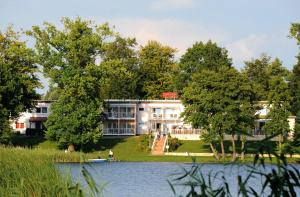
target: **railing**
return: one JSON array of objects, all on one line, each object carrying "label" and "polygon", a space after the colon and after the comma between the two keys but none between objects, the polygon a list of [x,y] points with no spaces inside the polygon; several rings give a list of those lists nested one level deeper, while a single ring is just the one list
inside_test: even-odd
[{"label": "railing", "polygon": [[168,114],[162,115],[164,114],[159,114],[153,113],[151,117],[153,118],[151,119],[164,119],[177,120],[179,116],[176,114]]},{"label": "railing", "polygon": [[172,129],[171,132],[173,134],[192,134],[199,135],[201,133],[201,129]]},{"label": "railing", "polygon": [[152,142],[151,150],[153,150],[155,146],[157,138],[158,132],[157,132],[154,137],[153,144]]},{"label": "railing", "polygon": [[135,135],[135,128],[104,128],[103,131],[103,135]]},{"label": "railing", "polygon": [[116,118],[120,118],[133,119],[135,118],[135,113],[127,112],[108,112],[107,115],[108,113],[108,118],[114,118],[112,119]]},{"label": "railing", "polygon": [[253,131],[249,134],[254,135],[265,135],[265,132],[261,129],[256,129],[252,130]]}]

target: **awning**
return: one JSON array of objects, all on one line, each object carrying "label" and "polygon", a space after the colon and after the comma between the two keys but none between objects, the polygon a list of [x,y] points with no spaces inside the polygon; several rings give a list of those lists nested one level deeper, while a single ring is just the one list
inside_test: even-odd
[{"label": "awning", "polygon": [[36,122],[47,121],[47,117],[30,117],[29,120],[31,122]]}]

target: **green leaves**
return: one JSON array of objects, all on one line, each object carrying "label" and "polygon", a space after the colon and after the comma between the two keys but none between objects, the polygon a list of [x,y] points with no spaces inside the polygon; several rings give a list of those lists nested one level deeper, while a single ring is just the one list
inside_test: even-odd
[{"label": "green leaves", "polygon": [[33,107],[33,100],[38,99],[39,95],[35,92],[35,88],[42,87],[36,75],[38,69],[35,58],[34,53],[31,49],[27,48],[25,43],[19,40],[19,34],[13,31],[10,26],[5,33],[0,32],[0,142],[8,142],[10,134],[11,129],[9,125],[9,119],[13,119],[17,117],[20,112],[24,111],[29,108]]},{"label": "green leaves", "polygon": [[152,99],[159,99],[162,92],[174,91],[173,75],[176,70],[177,65],[175,63],[174,57],[175,53],[175,49],[168,46],[164,46],[159,43],[155,41],[149,41],[146,46],[141,47],[139,54],[139,81],[138,86],[141,90],[140,96],[143,98]]}]

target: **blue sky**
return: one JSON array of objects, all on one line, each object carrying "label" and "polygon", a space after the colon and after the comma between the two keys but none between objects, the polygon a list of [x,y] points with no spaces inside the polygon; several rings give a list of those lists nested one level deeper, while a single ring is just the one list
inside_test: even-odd
[{"label": "blue sky", "polygon": [[[108,1],[96,0],[53,0],[49,1],[39,0],[0,0],[1,5],[0,10],[0,28],[3,32],[9,24],[13,24],[16,30],[23,29],[29,29],[33,25],[41,25],[45,21],[61,26],[59,21],[63,17],[67,17],[74,18],[79,16],[85,19],[89,19],[99,24],[107,22],[115,26],[116,31],[120,32],[123,36],[136,37],[139,44],[143,45],[149,40],[157,40],[162,43],[169,45],[177,49],[177,57],[184,53],[187,48],[197,41],[206,41],[210,39],[218,43],[218,45],[227,48],[236,68],[241,69],[244,65],[244,61],[259,57],[261,53],[266,53],[272,57],[279,57],[287,68],[291,69],[296,62],[295,56],[299,50],[295,40],[288,38],[290,23],[295,22],[300,23],[300,0],[196,0],[112,0]],[[41,93],[46,90],[40,90]]]}]

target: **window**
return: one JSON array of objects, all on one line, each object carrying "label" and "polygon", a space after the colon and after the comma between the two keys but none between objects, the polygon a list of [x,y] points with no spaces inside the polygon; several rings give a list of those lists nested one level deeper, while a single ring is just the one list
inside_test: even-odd
[{"label": "window", "polygon": [[139,111],[144,111],[144,108],[139,108]]},{"label": "window", "polygon": [[161,108],[152,108],[153,112],[153,113],[158,114],[162,113],[161,112]]},{"label": "window", "polygon": [[18,122],[14,123],[16,124],[16,129],[20,128],[20,124]]},{"label": "window", "polygon": [[35,122],[29,122],[30,124],[30,128],[35,128]]},{"label": "window", "polygon": [[21,129],[25,128],[25,124],[23,123],[16,122],[15,125],[16,123],[16,129]]},{"label": "window", "polygon": [[42,107],[42,113],[47,113],[47,107]]},{"label": "window", "polygon": [[39,107],[36,108],[36,113],[41,113],[41,108]]}]

